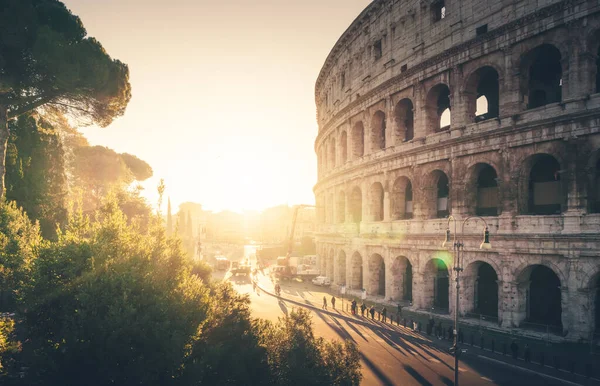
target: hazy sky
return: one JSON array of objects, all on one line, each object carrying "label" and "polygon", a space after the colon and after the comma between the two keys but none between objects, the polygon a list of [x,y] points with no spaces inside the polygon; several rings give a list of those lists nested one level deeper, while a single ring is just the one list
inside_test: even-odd
[{"label": "hazy sky", "polygon": [[154,170],[154,177],[144,184],[145,195],[155,204],[157,179],[164,178],[174,207],[185,201],[196,201],[213,210],[261,209],[283,203],[314,203],[312,189],[317,179],[314,141],[317,131],[314,97],[314,85],[321,67],[337,39],[370,1],[366,0],[168,0],[63,0],[73,13],[80,16],[89,34],[100,40],[110,55],[127,63],[130,67],[133,96],[125,115],[107,128],[88,128],[83,131],[92,144],[105,145],[118,151],[132,153],[149,162]]}]

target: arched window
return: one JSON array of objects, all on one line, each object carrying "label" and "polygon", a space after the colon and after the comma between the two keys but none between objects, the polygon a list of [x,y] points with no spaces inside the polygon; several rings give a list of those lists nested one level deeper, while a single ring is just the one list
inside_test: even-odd
[{"label": "arched window", "polygon": [[524,65],[523,71],[527,78],[527,89],[525,94],[527,97],[527,108],[534,108],[543,106],[550,103],[560,102],[562,99],[562,76],[561,55],[559,50],[555,47],[548,44],[544,44],[534,49],[527,54],[523,61]]},{"label": "arched window", "polygon": [[529,188],[528,201],[529,213],[537,215],[548,215],[561,213],[563,201],[560,173],[560,166],[557,160],[553,157],[546,154],[536,156],[529,175]]},{"label": "arched window", "polygon": [[345,220],[346,202],[346,198],[345,194],[342,190],[338,195],[337,210],[337,222],[340,223],[344,223],[346,219]]},{"label": "arched window", "polygon": [[467,107],[467,112],[469,117],[472,121],[477,122],[492,118],[499,117],[499,79],[497,71],[493,68],[489,66],[485,66],[474,72],[469,78],[466,85],[465,92]]},{"label": "arched window", "polygon": [[381,150],[386,148],[386,121],[385,114],[381,111],[376,111],[372,118],[371,125],[371,151]]},{"label": "arched window", "polygon": [[362,221],[362,193],[359,187],[355,187],[352,192],[350,199],[350,213],[352,216],[352,222],[359,223]]},{"label": "arched window", "polygon": [[438,84],[431,89],[427,95],[426,104],[428,131],[434,133],[450,129],[451,120],[450,105],[450,91],[447,85],[443,84]]},{"label": "arched window", "polygon": [[449,207],[448,203],[449,195],[449,182],[447,177],[445,173],[441,173],[437,181],[437,199],[436,204],[437,214],[437,218],[444,218],[448,217],[449,213]]},{"label": "arched window", "polygon": [[476,214],[482,216],[497,216],[498,212],[498,193],[497,174],[493,167],[486,165],[482,165],[477,181],[477,201]]},{"label": "arched window", "polygon": [[391,286],[391,297],[393,301],[404,300],[412,301],[412,266],[409,260],[403,256],[398,256],[393,261],[391,269],[391,277],[392,281]]},{"label": "arched window", "polygon": [[369,194],[369,205],[371,221],[383,221],[384,192],[383,187],[381,183],[377,182],[371,186]]},{"label": "arched window", "polygon": [[519,300],[526,303],[525,315],[527,321],[557,327],[559,331],[562,326],[561,283],[559,278],[553,270],[543,265],[533,265],[526,268],[518,277],[518,290]]},{"label": "arched window", "polygon": [[347,161],[347,155],[348,157],[347,150],[347,142],[348,142],[346,130],[341,133],[340,140],[340,156],[341,164],[345,164]]},{"label": "arched window", "polygon": [[395,109],[396,131],[396,138],[397,142],[404,141],[411,141],[414,137],[414,116],[413,105],[411,99],[405,98],[398,102]]},{"label": "arched window", "polygon": [[406,177],[399,177],[394,183],[392,188],[391,207],[391,211],[392,219],[396,220],[412,218],[413,210],[413,204],[412,185],[410,180]]},{"label": "arched window", "polygon": [[430,260],[425,267],[424,281],[423,286],[423,293],[425,300],[425,304],[426,308],[433,308],[438,311],[447,312],[449,309],[449,273],[447,265],[442,259],[435,258]]},{"label": "arched window", "polygon": [[360,120],[354,126],[352,130],[352,155],[354,159],[364,156],[364,128],[363,124]]}]

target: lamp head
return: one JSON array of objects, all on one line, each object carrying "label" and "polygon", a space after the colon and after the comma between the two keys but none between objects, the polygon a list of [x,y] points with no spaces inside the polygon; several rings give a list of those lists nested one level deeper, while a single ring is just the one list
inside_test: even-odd
[{"label": "lamp head", "polygon": [[442,244],[442,248],[446,247],[450,240],[451,235],[449,227],[448,229],[447,227],[446,232],[445,239],[443,243]]},{"label": "lamp head", "polygon": [[484,239],[480,246],[480,249],[488,249],[488,250],[492,248],[491,244],[489,240],[489,231],[487,226],[486,225],[484,232]]}]

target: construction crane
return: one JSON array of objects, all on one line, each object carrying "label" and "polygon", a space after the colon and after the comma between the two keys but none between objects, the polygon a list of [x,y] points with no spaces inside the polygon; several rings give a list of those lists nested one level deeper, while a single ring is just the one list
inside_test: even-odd
[{"label": "construction crane", "polygon": [[312,205],[301,204],[299,205],[294,206],[294,209],[292,219],[292,224],[288,241],[288,245],[286,257],[288,260],[291,256],[292,251],[293,249],[294,241],[295,225],[296,227],[297,218],[299,210],[305,208],[310,207],[314,207],[316,206]]}]

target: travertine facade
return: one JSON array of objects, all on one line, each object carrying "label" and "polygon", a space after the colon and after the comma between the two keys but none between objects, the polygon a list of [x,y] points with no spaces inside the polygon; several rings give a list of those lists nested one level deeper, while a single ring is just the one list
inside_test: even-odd
[{"label": "travertine facade", "polygon": [[528,322],[552,325],[569,340],[588,339],[600,330],[600,73],[600,6],[598,1],[514,0],[375,0],[364,10],[337,42],[325,63],[315,86],[319,132],[315,144],[320,176],[314,189],[318,208],[317,249],[323,261],[323,271],[338,284],[394,299],[410,299],[418,309],[453,309],[453,253],[441,248],[449,214],[460,220],[472,215],[482,215],[490,228],[492,250],[479,250],[484,222],[472,220],[464,226],[460,315],[482,314],[497,317],[500,326],[528,327]]}]

